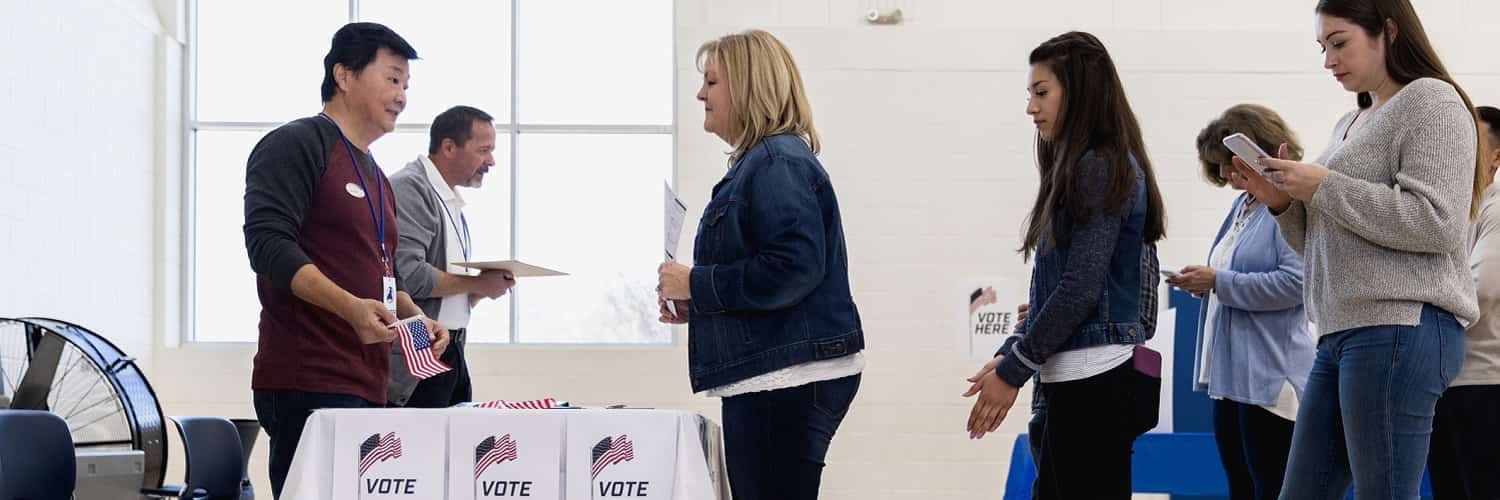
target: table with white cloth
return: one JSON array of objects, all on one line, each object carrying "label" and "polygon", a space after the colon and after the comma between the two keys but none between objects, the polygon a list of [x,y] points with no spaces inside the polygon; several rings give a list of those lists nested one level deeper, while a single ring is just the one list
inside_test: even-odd
[{"label": "table with white cloth", "polygon": [[584,409],[504,410],[473,408],[440,409],[333,409],[316,411],[308,418],[282,492],[282,499],[423,499],[474,500],[492,498],[576,500],[607,498],[699,500],[730,500],[719,425],[698,414],[683,411],[644,409]]}]

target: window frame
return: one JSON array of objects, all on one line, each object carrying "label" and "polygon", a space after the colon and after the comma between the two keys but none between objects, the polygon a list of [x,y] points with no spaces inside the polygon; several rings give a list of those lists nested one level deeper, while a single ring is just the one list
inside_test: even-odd
[{"label": "window frame", "polygon": [[[200,131],[264,131],[280,126],[285,122],[199,120],[198,115],[198,2],[207,0],[185,0],[186,40],[182,64],[183,142],[182,201],[184,208],[181,220],[183,276],[179,300],[182,305],[180,334],[166,340],[170,347],[185,343],[204,345],[249,344],[255,340],[199,340],[196,336],[197,306],[197,157],[196,134]],[[672,60],[671,121],[666,125],[628,124],[520,123],[518,91],[520,78],[519,20],[522,0],[510,0],[511,11],[509,29],[510,107],[508,116],[498,117],[494,125],[500,140],[509,141],[510,255],[517,255],[521,219],[518,215],[519,143],[522,134],[558,134],[669,135],[671,139],[671,171],[668,180],[676,190],[679,174],[678,107],[679,86],[676,61],[678,41],[676,0],[670,0],[672,35],[669,49]],[[510,311],[507,342],[472,342],[487,348],[531,349],[546,348],[585,350],[602,348],[631,350],[675,348],[680,340],[671,326],[667,342],[521,342],[518,295],[525,292],[518,290],[506,295]],[[427,133],[432,122],[398,123],[393,133]],[[360,0],[348,0],[348,22],[360,21]]]}]

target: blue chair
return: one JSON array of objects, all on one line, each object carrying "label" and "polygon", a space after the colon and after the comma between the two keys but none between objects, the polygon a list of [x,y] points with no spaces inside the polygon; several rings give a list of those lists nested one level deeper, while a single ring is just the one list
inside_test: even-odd
[{"label": "blue chair", "polygon": [[50,412],[29,410],[0,410],[0,500],[67,500],[71,498],[76,485],[76,463],[74,447],[69,428],[62,418]]},{"label": "blue chair", "polygon": [[185,484],[181,486],[167,486],[157,489],[142,490],[148,496],[162,498],[171,497],[210,500],[239,500],[241,493],[241,481],[245,474],[245,468],[240,433],[235,424],[224,418],[216,417],[178,417],[173,419],[181,437],[185,456],[186,472]]},{"label": "blue chair", "polygon": [[[1180,433],[1176,434],[1145,434],[1138,438],[1133,448],[1132,467],[1132,491],[1138,493],[1167,493],[1180,495],[1228,497],[1227,479],[1217,456],[1217,449],[1212,433]],[[1020,434],[1014,443],[1011,462],[1004,495],[1004,500],[1023,500],[1031,498],[1031,488],[1037,474],[1027,434]]]},{"label": "blue chair", "polygon": [[1029,445],[1029,435],[1023,433],[1018,436],[1013,445],[1009,469],[1006,480],[1003,500],[1026,500],[1032,497],[1032,486],[1037,476],[1036,466]]},{"label": "blue chair", "polygon": [[[1138,437],[1133,447],[1132,468],[1132,488],[1134,493],[1165,493],[1198,497],[1228,498],[1228,482],[1218,455],[1217,445],[1212,433],[1185,433],[1149,433]],[[1036,477],[1036,469],[1029,445],[1027,434],[1020,434],[1013,445],[1012,458],[1004,493],[1004,500],[1023,500],[1031,498],[1031,487]],[[1431,498],[1431,486],[1424,476],[1420,492],[1423,498]],[[1347,497],[1354,498],[1352,490]]]},{"label": "blue chair", "polygon": [[1167,493],[1178,495],[1228,497],[1228,480],[1218,454],[1217,444],[1212,433],[1148,433],[1137,438],[1133,447],[1132,468],[1132,488],[1138,493]]}]

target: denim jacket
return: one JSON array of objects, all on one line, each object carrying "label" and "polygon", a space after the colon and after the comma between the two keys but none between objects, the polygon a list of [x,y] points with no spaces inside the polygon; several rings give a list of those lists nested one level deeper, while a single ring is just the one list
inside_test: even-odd
[{"label": "denim jacket", "polygon": [[700,221],[694,247],[694,266],[690,275],[689,367],[692,390],[697,392],[799,364],[850,355],[864,348],[860,319],[849,289],[846,246],[836,197],[828,175],[802,138],[793,135],[769,136],[745,152],[716,185]]},{"label": "denim jacket", "polygon": [[[1049,246],[1044,242],[1036,253],[1031,277],[1029,301],[1030,315],[1017,334],[1005,342],[997,354],[1006,356],[996,368],[998,376],[1013,386],[1020,387],[1055,353],[1108,344],[1142,344],[1154,335],[1157,310],[1158,264],[1155,245],[1144,241],[1148,205],[1144,171],[1133,161],[1135,168],[1135,192],[1121,211],[1096,213],[1075,226],[1061,210],[1054,222],[1057,230],[1048,232],[1044,239],[1062,238]],[[1102,190],[1108,167],[1105,159],[1091,151],[1080,159],[1079,195],[1096,197]]]}]

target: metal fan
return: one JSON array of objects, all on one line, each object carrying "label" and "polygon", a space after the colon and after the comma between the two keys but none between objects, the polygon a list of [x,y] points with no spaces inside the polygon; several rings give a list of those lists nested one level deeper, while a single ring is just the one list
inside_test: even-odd
[{"label": "metal fan", "polygon": [[47,318],[0,319],[0,408],[46,410],[59,415],[67,422],[77,451],[138,450],[144,452],[144,474],[142,487],[153,488],[162,485],[167,459],[167,447],[163,416],[155,393],[134,361],[106,339],[78,325]]}]

